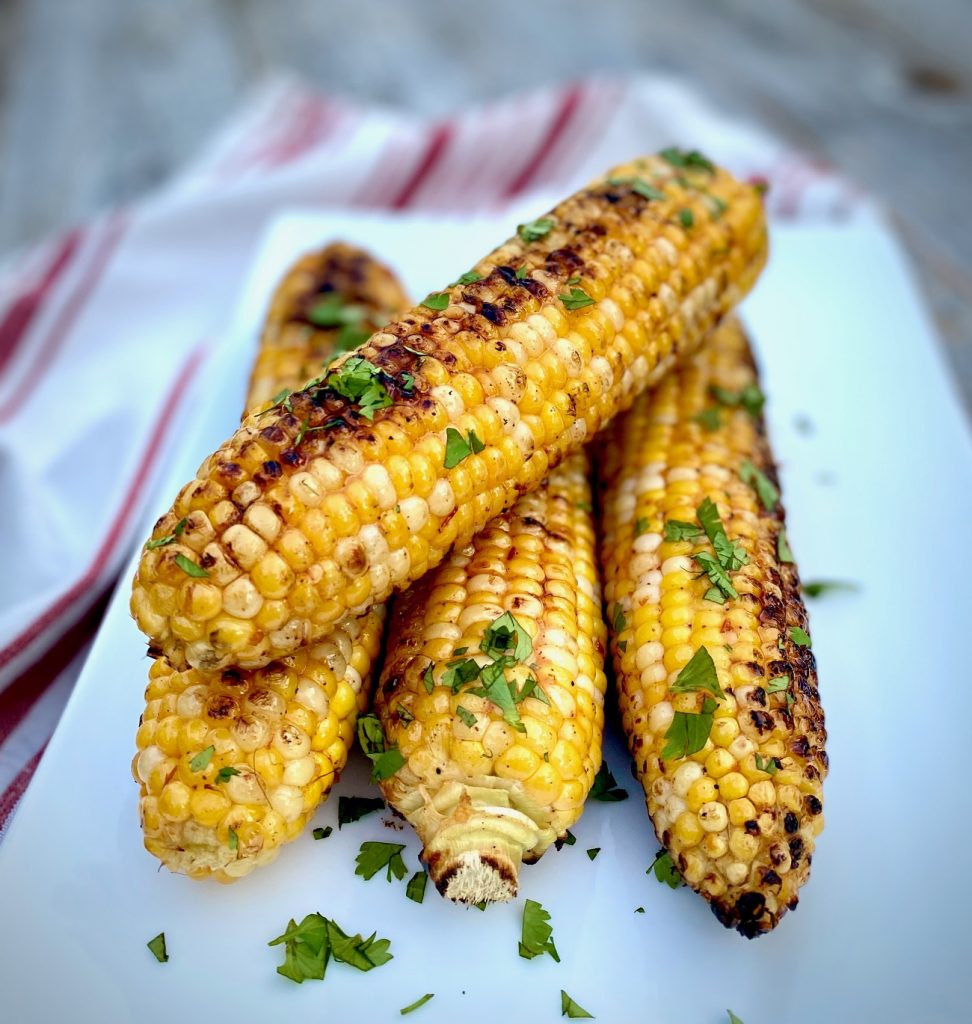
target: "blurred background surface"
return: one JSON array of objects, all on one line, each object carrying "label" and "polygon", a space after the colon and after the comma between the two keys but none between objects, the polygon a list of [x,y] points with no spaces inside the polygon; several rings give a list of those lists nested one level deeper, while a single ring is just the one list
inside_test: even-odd
[{"label": "blurred background surface", "polygon": [[947,347],[966,406],[972,410],[972,189],[972,0],[520,0],[163,0],[0,0],[0,253],[101,209],[136,196],[161,182],[197,150],[253,85],[275,70],[290,69],[323,89],[364,101],[390,104],[433,115],[518,90],[588,74],[663,71],[683,79],[726,114],[751,120],[843,171],[883,202],[909,249]]}]

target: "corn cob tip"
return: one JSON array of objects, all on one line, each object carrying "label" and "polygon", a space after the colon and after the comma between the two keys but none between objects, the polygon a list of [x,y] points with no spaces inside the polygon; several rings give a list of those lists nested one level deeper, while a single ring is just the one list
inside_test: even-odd
[{"label": "corn cob tip", "polygon": [[441,856],[436,858],[435,867],[430,861],[430,869],[437,887],[443,896],[454,901],[469,904],[488,902],[505,902],[515,898],[518,890],[517,866],[498,849],[493,854],[480,851],[467,851],[451,857]]}]

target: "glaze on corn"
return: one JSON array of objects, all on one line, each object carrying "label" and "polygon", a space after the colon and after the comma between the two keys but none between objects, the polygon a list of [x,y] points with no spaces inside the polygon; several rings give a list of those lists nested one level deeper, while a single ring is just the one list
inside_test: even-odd
[{"label": "glaze on corn", "polygon": [[[444,896],[468,903],[510,899],[516,894],[521,860],[534,861],[579,818],[601,760],[605,676],[603,664],[606,629],[602,619],[586,452],[572,455],[535,490],[392,603],[388,652],[374,703],[386,735],[406,759],[405,765],[381,784],[386,800],[416,827],[431,877]],[[531,638],[532,650],[504,673],[518,692],[532,676],[545,698],[527,697],[516,705],[521,730],[486,696],[472,694],[480,679],[454,689],[448,683],[448,668],[472,659],[482,667],[493,660],[481,651],[485,630],[508,612]]]},{"label": "glaze on corn", "polygon": [[[283,844],[299,836],[346,764],[358,714],[366,708],[384,623],[383,604],[339,626],[325,641],[257,670],[175,671],[163,656],[153,661],[132,769],[140,788],[140,811],[146,848],[172,871],[230,882],[275,858]],[[338,244],[304,256],[284,278],[271,303],[246,407],[258,408],[282,388],[297,386],[308,378],[294,378],[328,356],[340,332],[308,328],[304,318],[308,304],[320,295],[340,295],[344,303],[354,302],[365,318],[379,316],[403,294],[388,271],[360,250]]]},{"label": "glaze on corn", "polygon": [[[708,900],[719,920],[750,938],[773,928],[788,908],[796,907],[799,888],[808,878],[815,840],[823,828],[822,783],[827,770],[826,738],[813,653],[793,640],[790,629],[808,629],[796,568],[783,538],[784,512],[777,500],[769,510],[754,488],[747,460],[775,487],[776,474],[760,409],[718,403],[710,389],[725,388],[730,396],[758,380],[745,334],[733,318],[716,330],[693,360],[643,397],[609,431],[603,445],[603,515],[601,543],[608,617],[624,728],[656,833],[686,882]],[[698,524],[698,508],[706,497],[715,503],[729,540],[743,548],[749,561],[727,575],[738,596],[718,604],[694,554],[714,551],[706,537],[666,541],[665,524],[671,520]],[[698,716],[707,697],[715,704],[708,738],[695,754],[662,758],[661,753],[678,730],[677,714]],[[703,646],[712,658],[724,699],[696,689],[677,693],[679,675]]]},{"label": "glaze on corn", "polygon": [[[569,198],[535,224],[494,251],[474,268],[481,280],[451,286],[378,332],[355,354],[369,361],[390,404],[361,415],[361,402],[338,395],[334,373],[258,419],[252,416],[201,468],[157,525],[152,537],[164,536],[185,516],[193,527],[174,545],[143,552],[130,605],[139,625],[178,667],[255,667],[300,648],[419,578],[527,491],[533,490],[565,456],[578,449],[642,390],[662,377],[750,289],[766,257],[765,221],[758,192],[702,160],[685,160],[683,155],[636,160]],[[448,427],[483,447],[446,469]],[[180,554],[208,573],[204,581],[188,577],[179,563]]]}]

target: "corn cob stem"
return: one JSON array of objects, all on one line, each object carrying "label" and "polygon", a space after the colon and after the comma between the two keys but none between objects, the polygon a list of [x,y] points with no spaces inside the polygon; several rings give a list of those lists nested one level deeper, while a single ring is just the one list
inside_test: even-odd
[{"label": "corn cob stem", "polygon": [[[666,154],[619,167],[606,179],[578,192],[485,258],[473,273],[387,326],[323,379],[243,425],[203,466],[155,528],[153,539],[166,535],[185,517],[188,525],[178,545],[144,550],[130,605],[139,625],[178,667],[259,666],[317,640],[351,617],[417,580],[526,492],[674,365],[751,287],[766,257],[765,223],[758,193],[693,154]],[[206,573],[206,580],[186,579],[186,558]]]},{"label": "corn cob stem", "polygon": [[716,330],[696,358],[643,398],[610,429],[603,446],[602,476],[604,492],[601,544],[614,660],[624,727],[657,836],[687,883],[707,899],[720,921],[751,938],[773,928],[788,908],[796,907],[799,889],[808,877],[815,839],[823,827],[822,782],[827,770],[826,739],[813,655],[804,642],[807,622],[796,569],[783,533],[784,517],[762,416],[755,368],[746,338],[735,319]]},{"label": "corn cob stem", "polygon": [[[417,828],[431,878],[446,897],[468,903],[511,899],[517,892],[520,863],[534,860],[578,819],[601,760],[604,689],[603,652],[606,633],[601,617],[586,453],[572,456],[539,487],[394,602],[387,658],[374,704],[386,734],[407,760],[403,768],[382,783],[386,799]],[[496,646],[495,635],[516,632],[517,645]]]}]

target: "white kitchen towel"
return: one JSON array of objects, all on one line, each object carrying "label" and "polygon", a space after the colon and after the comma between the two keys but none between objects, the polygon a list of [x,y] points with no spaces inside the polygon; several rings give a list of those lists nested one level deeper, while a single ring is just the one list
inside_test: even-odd
[{"label": "white kitchen towel", "polygon": [[778,218],[845,219],[866,210],[869,201],[836,173],[752,127],[733,122],[703,104],[685,85],[665,78],[589,79],[512,97],[434,121],[323,95],[284,75],[263,86],[191,166],[157,194],[8,258],[0,272],[0,765],[0,833],[33,774],[81,666],[111,589],[131,551],[157,477],[191,412],[183,398],[206,363],[207,338],[217,337],[262,230],[276,212],[289,205],[456,212],[494,209],[535,192],[569,192],[613,164],[671,144],[700,149],[744,178],[767,178],[769,214]]}]

